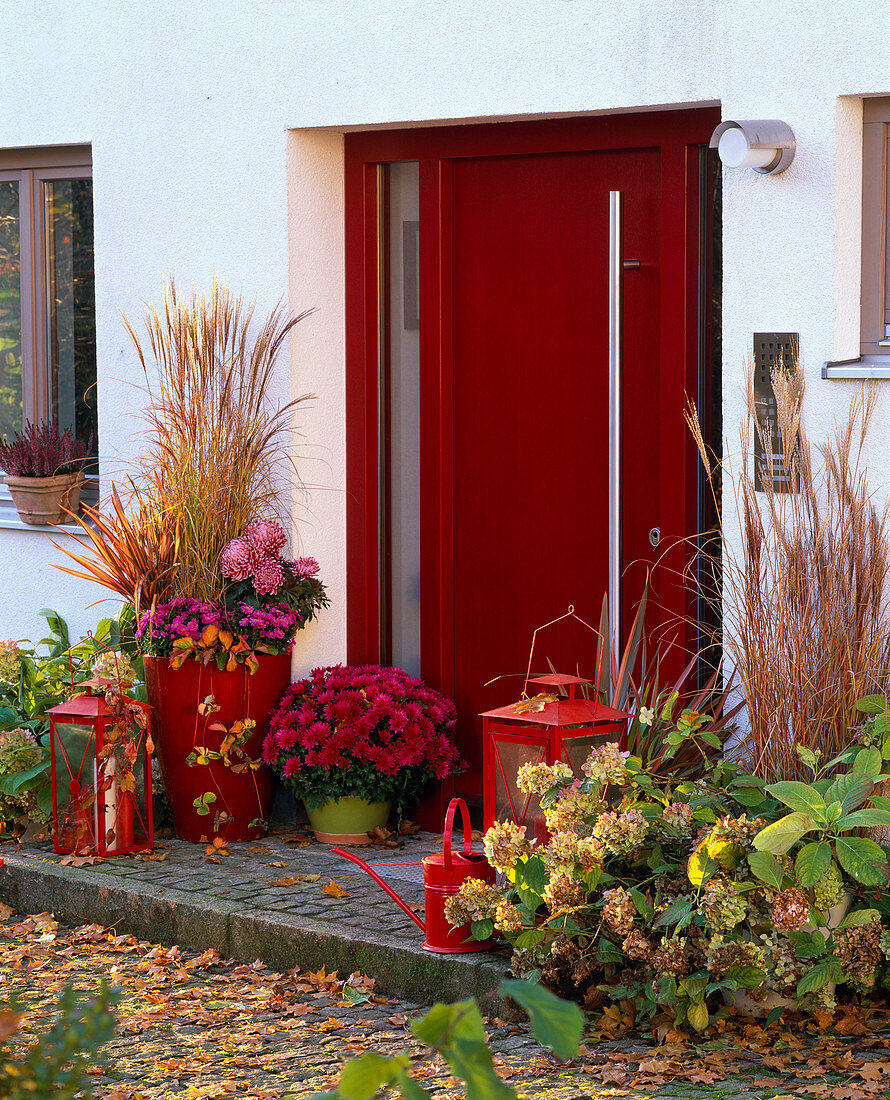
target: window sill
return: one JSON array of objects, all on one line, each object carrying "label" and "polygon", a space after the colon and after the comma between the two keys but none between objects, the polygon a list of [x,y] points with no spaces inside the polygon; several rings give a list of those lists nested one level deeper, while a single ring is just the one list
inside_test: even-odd
[{"label": "window sill", "polygon": [[886,356],[867,356],[834,362],[830,361],[823,364],[821,376],[827,380],[845,380],[890,379],[890,355]]},{"label": "window sill", "polygon": [[34,525],[23,522],[16,514],[6,515],[0,513],[0,530],[19,530],[53,536],[63,535],[70,536],[84,533],[78,525],[72,524],[61,525],[57,527],[49,525]]}]

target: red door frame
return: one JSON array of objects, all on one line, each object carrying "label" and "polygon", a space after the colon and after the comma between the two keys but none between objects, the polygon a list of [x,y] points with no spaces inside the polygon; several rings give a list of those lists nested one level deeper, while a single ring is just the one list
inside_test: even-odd
[{"label": "red door frame", "polygon": [[[438,411],[434,422],[421,415],[424,435],[420,471],[421,499],[434,501],[421,532],[421,637],[424,679],[447,694],[453,694],[453,582],[451,542],[442,536],[451,529],[452,506],[451,353],[449,330],[440,319],[450,317],[451,226],[449,221],[452,158],[660,147],[661,153],[661,329],[657,334],[660,357],[685,363],[686,392],[697,395],[700,323],[698,282],[700,153],[721,117],[716,107],[554,120],[363,132],[345,135],[346,271],[347,654],[353,664],[379,661],[378,434],[378,164],[403,160],[420,162],[420,311],[421,407]],[[663,423],[676,423],[678,435],[663,435],[659,464],[663,500],[674,499],[685,518],[684,531],[696,532],[698,519],[698,463],[693,442],[683,427],[684,394],[661,389],[658,409]],[[694,622],[696,605],[690,596],[689,613]],[[675,279],[678,256],[684,260]]]}]

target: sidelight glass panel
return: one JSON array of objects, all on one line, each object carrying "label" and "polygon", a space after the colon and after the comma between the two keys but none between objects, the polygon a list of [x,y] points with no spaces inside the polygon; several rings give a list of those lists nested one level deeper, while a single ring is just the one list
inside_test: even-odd
[{"label": "sidelight glass panel", "polygon": [[94,452],[97,444],[97,423],[95,393],[96,357],[92,180],[88,178],[52,179],[44,182],[45,240],[48,364],[52,414],[60,430],[71,427],[73,435],[82,440],[92,439]]},{"label": "sidelight glass panel", "polygon": [[383,165],[380,237],[382,263],[380,323],[381,537],[381,658],[418,676],[421,669],[420,637],[421,621],[420,586],[420,491],[419,468],[420,444],[419,352],[419,163],[402,162]]},{"label": "sidelight glass panel", "polygon": [[22,313],[21,290],[21,237],[19,184],[17,180],[2,180],[0,184],[0,440],[21,430],[23,413],[22,390]]}]

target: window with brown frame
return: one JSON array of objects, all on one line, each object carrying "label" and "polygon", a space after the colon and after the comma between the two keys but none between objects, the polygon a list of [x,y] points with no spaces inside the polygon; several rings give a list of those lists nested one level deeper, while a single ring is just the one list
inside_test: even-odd
[{"label": "window with brown frame", "polygon": [[96,344],[91,151],[88,145],[0,151],[0,437],[13,435],[27,422],[52,421],[62,430],[69,428],[78,439],[91,440],[94,455],[98,453],[96,402]]},{"label": "window with brown frame", "polygon": [[861,327],[860,348],[862,356],[890,356],[890,249],[888,243],[888,131],[890,127],[890,97],[863,100],[863,184],[862,235]]}]

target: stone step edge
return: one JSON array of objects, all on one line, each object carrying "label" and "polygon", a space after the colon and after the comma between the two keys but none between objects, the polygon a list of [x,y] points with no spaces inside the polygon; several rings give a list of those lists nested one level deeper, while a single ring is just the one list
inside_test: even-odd
[{"label": "stone step edge", "polygon": [[246,910],[222,899],[214,899],[212,905],[197,903],[194,894],[142,883],[120,885],[97,872],[4,852],[5,865],[0,868],[0,900],[21,914],[49,911],[66,924],[96,923],[150,942],[198,950],[215,949],[221,957],[248,964],[258,959],[279,972],[292,969],[337,971],[341,977],[358,970],[376,979],[380,995],[404,998],[422,1005],[476,998],[484,1013],[510,1018],[516,1008],[498,995],[499,984],[508,974],[507,952],[447,954],[424,951],[419,928],[416,947],[409,947],[384,934],[357,939],[336,926],[287,912],[276,914],[268,910]]}]

